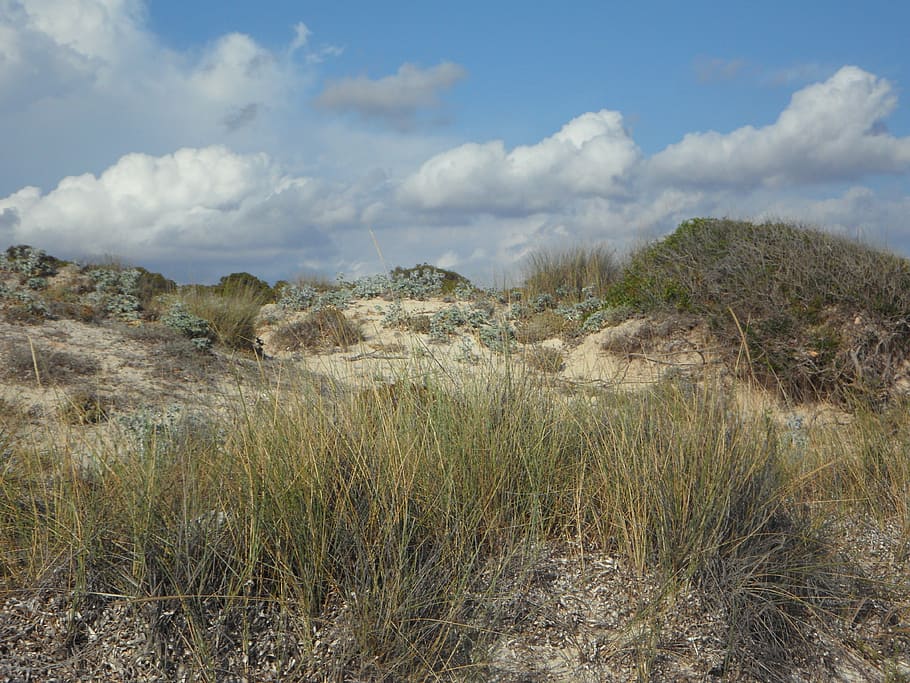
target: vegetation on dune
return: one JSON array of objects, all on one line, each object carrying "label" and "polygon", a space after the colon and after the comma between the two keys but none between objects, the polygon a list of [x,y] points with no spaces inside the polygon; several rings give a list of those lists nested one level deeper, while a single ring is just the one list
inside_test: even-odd
[{"label": "vegetation on dune", "polygon": [[229,349],[252,351],[257,348],[256,321],[264,304],[268,301],[270,294],[266,293],[259,282],[251,282],[242,277],[232,278],[222,278],[222,284],[213,288],[190,286],[181,288],[178,295],[178,303],[188,313],[206,322],[214,336],[201,332],[191,334],[192,339],[210,337]]},{"label": "vegetation on dune", "polygon": [[308,314],[304,319],[285,324],[274,331],[272,337],[272,345],[286,351],[296,351],[300,349],[315,350],[337,347],[345,348],[362,340],[364,336],[359,325],[347,319],[343,312],[333,308],[322,308]]},{"label": "vegetation on dune", "polygon": [[601,297],[620,275],[621,268],[612,251],[602,244],[591,247],[578,246],[567,250],[540,250],[530,255],[525,266],[524,292],[526,300],[532,300],[543,293],[564,300],[582,301],[590,296]]},{"label": "vegetation on dune", "polygon": [[439,293],[443,295],[453,294],[458,286],[470,285],[469,280],[456,272],[433,265],[422,263],[410,268],[396,267],[390,272],[390,279],[395,282],[432,279],[438,282]]},{"label": "vegetation on dune", "polygon": [[[384,326],[406,328],[443,342],[464,331],[503,355],[504,369],[405,376],[392,384],[345,387],[282,369],[274,387],[266,379],[215,414],[162,406],[121,413],[116,397],[91,385],[103,368],[78,354],[12,340],[0,349],[6,381],[61,391],[55,406],[61,432],[105,428],[105,438],[32,440],[7,426],[23,416],[0,401],[0,592],[51,591],[66,615],[66,657],[97,656],[95,617],[117,606],[121,619],[139,624],[148,641],[131,666],[138,677],[210,679],[263,673],[285,680],[481,680],[492,677],[491,653],[516,621],[531,617],[525,592],[548,549],[572,547],[582,558],[608,555],[661,587],[656,600],[626,607],[626,640],[600,644],[600,657],[633,658],[640,680],[657,679],[680,642],[662,639],[664,612],[694,589],[708,603],[717,624],[721,661],[697,674],[730,680],[787,681],[794,659],[838,649],[861,654],[881,671],[910,653],[907,611],[910,574],[874,576],[843,548],[841,529],[862,519],[880,534],[910,540],[910,429],[905,402],[891,392],[910,350],[910,262],[838,237],[789,225],[697,219],[619,262],[603,247],[532,256],[524,287],[500,295],[478,290],[456,273],[424,264],[333,286],[303,281],[274,288],[249,273],[232,273],[212,287],[180,286],[140,268],[67,265],[28,247],[10,248],[0,266],[19,287],[0,290],[7,320],[87,310],[84,320],[126,320],[124,336],[178,360],[203,348],[250,349],[263,303],[278,303],[271,343],[284,350],[342,348],[364,339],[362,329],[343,312],[355,297],[386,300]],[[849,424],[813,427],[742,409],[736,383],[706,375],[626,393],[558,384],[568,346],[540,342],[592,332],[637,314],[658,320],[604,342],[613,353],[630,352],[703,321],[727,347],[729,367],[794,399],[830,398],[853,410]],[[881,641],[859,641],[856,626],[874,612],[882,616]],[[448,296],[446,308],[410,314],[402,299]]]},{"label": "vegetation on dune", "polygon": [[605,296],[610,305],[623,305],[645,313],[687,312],[702,316],[729,349],[742,349],[746,356],[737,363],[739,370],[797,400],[823,398],[848,401],[858,398],[878,403],[886,397],[903,362],[910,354],[910,262],[893,254],[877,251],[848,239],[787,224],[755,224],[728,220],[696,219],[683,223],[672,235],[632,253],[621,277]]},{"label": "vegetation on dune", "polygon": [[[62,558],[73,558],[55,580],[96,604],[117,596],[153,607],[152,629],[183,629],[186,649],[213,647],[199,637],[217,627],[226,648],[255,614],[277,603],[295,607],[283,616],[297,659],[285,661],[283,675],[298,678],[320,653],[316,642],[333,628],[344,631],[344,648],[330,663],[352,677],[421,678],[467,666],[495,633],[497,616],[478,608],[503,603],[531,549],[567,538],[618,552],[641,569],[658,570],[674,585],[694,582],[715,597],[719,612],[739,615],[731,625],[728,667],[766,680],[783,679],[790,657],[812,639],[814,630],[832,629],[858,609],[863,593],[792,497],[780,435],[760,416],[747,420],[734,413],[718,389],[687,391],[668,385],[643,395],[604,397],[601,403],[561,397],[517,377],[507,384],[483,382],[454,391],[403,382],[388,391],[368,391],[328,400],[303,391],[295,401],[271,399],[229,421],[201,422],[192,415],[138,418],[126,424],[122,443],[95,454],[95,466],[86,466],[78,453],[62,450],[49,457],[17,451],[17,467],[4,469],[0,483],[2,577],[19,585],[47,578]],[[211,650],[194,666],[218,670],[221,653]],[[879,509],[887,517],[902,513],[894,499]]]}]

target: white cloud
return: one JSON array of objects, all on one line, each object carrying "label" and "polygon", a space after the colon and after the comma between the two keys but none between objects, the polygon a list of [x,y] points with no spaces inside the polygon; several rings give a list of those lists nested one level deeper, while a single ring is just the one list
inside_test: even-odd
[{"label": "white cloud", "polygon": [[761,128],[746,126],[727,134],[712,132],[687,134],[681,142],[671,145],[648,161],[646,172],[653,181],[681,186],[730,187],[780,186],[786,183],[818,183],[827,181],[855,179],[871,173],[903,173],[910,170],[910,138],[896,138],[885,131],[883,121],[895,108],[897,100],[890,83],[856,67],[848,66],[842,68],[827,81],[811,85],[795,93],[789,105],[774,124]]},{"label": "white cloud", "polygon": [[[0,0],[0,130],[16,130],[16,136],[6,136],[4,156],[18,163],[0,166],[0,191],[11,191],[17,183],[50,184],[66,173],[79,172],[73,161],[98,172],[124,154],[136,151],[160,154],[185,146],[205,146],[230,141],[251,150],[266,143],[278,150],[280,143],[269,139],[270,132],[301,116],[290,112],[314,76],[293,60],[291,53],[270,51],[242,32],[224,35],[196,52],[177,52],[165,46],[146,29],[144,4],[138,0]],[[254,139],[248,132],[256,128],[264,130]]]},{"label": "white cloud", "polygon": [[359,225],[358,198],[349,189],[312,178],[288,176],[265,154],[239,155],[217,146],[200,149],[183,149],[160,158],[138,153],[125,156],[97,177],[91,174],[63,178],[54,190],[43,195],[38,188],[28,187],[0,200],[1,229],[4,225],[10,242],[38,244],[62,256],[114,253],[141,263],[166,259],[172,270],[219,253],[224,260],[247,258],[255,261],[259,252],[285,251],[280,267],[288,268],[287,259],[317,251],[322,258],[333,257],[337,251],[330,233]]},{"label": "white cloud", "polygon": [[298,22],[294,27],[294,38],[290,46],[289,50],[293,52],[305,46],[308,42],[311,32],[304,22]]},{"label": "white cloud", "polygon": [[468,75],[462,66],[449,62],[445,62],[436,66],[424,69],[408,63],[402,65],[396,74],[375,80],[364,77],[342,79],[328,85],[317,99],[317,104],[327,109],[355,112],[367,119],[378,119],[402,128],[412,125],[419,110],[439,106],[439,92],[450,88]]},{"label": "white cloud", "polygon": [[[891,237],[910,250],[910,201],[902,187],[890,199],[863,183],[869,174],[910,172],[910,139],[888,135],[883,123],[897,104],[895,89],[886,81],[852,66],[797,92],[774,124],[761,128],[746,126],[730,133],[694,133],[650,158],[644,157],[616,111],[584,112],[547,138],[509,149],[502,141],[467,142],[451,129],[433,136],[407,128],[441,107],[441,94],[465,76],[461,66],[446,63],[427,69],[406,65],[387,78],[338,80],[322,92],[320,114],[301,109],[319,77],[314,65],[341,49],[317,44],[304,23],[292,27],[285,47],[270,50],[243,33],[227,34],[191,52],[172,51],[147,31],[140,0],[0,0],[0,130],[4,131],[4,163],[0,165],[0,237],[4,243],[31,243],[65,259],[86,252],[113,253],[182,280],[211,281],[232,270],[246,270],[267,278],[290,277],[303,268],[356,275],[382,268],[368,231],[373,230],[389,265],[410,265],[431,259],[488,282],[499,279],[533,248],[605,239],[618,250],[667,231],[693,214],[792,218],[834,226],[862,226],[867,233],[894,225]],[[705,65],[711,77],[761,74],[734,61]],[[354,125],[338,110],[393,124],[390,130]]]},{"label": "white cloud", "polygon": [[429,159],[419,170],[404,181],[398,196],[403,202],[424,209],[461,210],[499,214],[531,214],[547,208],[554,208],[572,203],[576,198],[589,196],[614,197],[624,195],[627,177],[640,158],[640,151],[623,126],[622,117],[618,112],[604,110],[576,117],[558,132],[534,145],[517,147],[507,152],[501,141],[463,145]]}]

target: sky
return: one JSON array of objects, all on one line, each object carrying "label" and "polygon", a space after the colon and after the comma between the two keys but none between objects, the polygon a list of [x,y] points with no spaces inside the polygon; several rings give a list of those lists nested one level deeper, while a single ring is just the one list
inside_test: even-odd
[{"label": "sky", "polygon": [[699,216],[791,221],[859,239],[910,256],[910,55],[905,39],[910,3],[732,2],[422,2],[193,0],[0,0],[0,245],[30,244],[58,257],[85,260],[115,258],[163,273],[181,282],[214,282],[227,273],[246,271],[270,281],[314,274],[356,276],[429,261],[489,285],[520,277],[523,262],[535,251],[604,243],[620,254],[671,232],[683,220]]}]

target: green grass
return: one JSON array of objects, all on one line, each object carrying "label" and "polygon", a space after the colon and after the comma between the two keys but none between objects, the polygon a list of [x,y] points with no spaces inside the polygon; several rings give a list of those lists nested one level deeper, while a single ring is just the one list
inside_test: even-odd
[{"label": "green grass", "polygon": [[532,253],[527,259],[525,266],[524,291],[528,301],[541,294],[546,294],[568,301],[582,301],[585,297],[585,288],[592,288],[595,296],[602,296],[620,275],[620,266],[612,250],[604,245],[598,245],[590,247],[583,246],[562,250],[542,250]]},{"label": "green grass", "polygon": [[256,336],[255,323],[263,304],[267,302],[268,296],[259,285],[240,282],[222,290],[200,287],[185,287],[179,293],[179,298],[190,313],[208,321],[214,330],[219,343],[231,349],[246,350],[254,349],[256,345]]},{"label": "green grass", "polygon": [[[264,636],[276,639],[276,670],[282,679],[385,680],[483,679],[485,657],[513,614],[500,611],[515,603],[540,554],[566,545],[615,556],[642,575],[657,575],[668,598],[695,587],[726,625],[724,675],[727,680],[786,680],[794,657],[825,642],[857,649],[879,647],[849,640],[854,619],[871,604],[895,603],[894,615],[907,608],[910,574],[869,578],[838,551],[838,530],[860,520],[910,541],[910,429],[906,404],[889,393],[900,364],[909,355],[910,269],[904,260],[846,240],[788,225],[764,225],[699,219],[685,223],[672,236],[636,251],[621,265],[602,247],[532,257],[524,295],[548,293],[560,301],[584,301],[589,286],[607,305],[662,316],[664,326],[702,318],[731,350],[730,366],[791,398],[832,398],[854,410],[849,424],[787,428],[768,414],[744,412],[734,379],[667,382],[636,393],[567,391],[550,379],[509,366],[497,374],[445,372],[378,386],[345,388],[282,373],[279,385],[243,389],[222,414],[137,415],[131,421],[107,423],[107,398],[72,386],[59,417],[32,441],[8,424],[24,420],[17,408],[5,407],[0,446],[0,591],[57,591],[71,616],[120,602],[146,621],[155,671],[174,679],[179,662],[192,679],[223,680],[238,647],[246,658]],[[250,348],[265,289],[242,273],[227,288],[183,288],[178,295],[190,312],[208,321],[228,348]],[[9,379],[57,383],[93,375],[97,368],[14,344],[6,351]],[[325,309],[278,332],[303,348],[353,343],[360,336],[339,311]],[[562,315],[547,309],[518,325],[518,339],[530,344],[565,331]],[[652,625],[641,636],[641,678],[659,657],[660,603],[635,617]],[[168,330],[144,327],[132,334],[172,356],[178,342]],[[525,360],[543,371],[558,371],[561,352],[540,350]],[[87,440],[58,437],[86,424],[108,432]],[[86,639],[74,617],[64,639],[72,645]],[[638,348],[649,343],[651,331],[621,342]]]}]

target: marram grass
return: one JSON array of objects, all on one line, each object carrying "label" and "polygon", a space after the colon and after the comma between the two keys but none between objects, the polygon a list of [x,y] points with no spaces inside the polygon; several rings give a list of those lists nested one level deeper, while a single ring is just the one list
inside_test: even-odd
[{"label": "marram grass", "polygon": [[324,392],[303,380],[293,391],[263,392],[256,402],[238,400],[231,415],[123,433],[87,457],[69,447],[48,453],[14,442],[0,479],[0,576],[8,588],[61,578],[78,593],[136,602],[162,614],[179,610],[201,671],[209,667],[204,627],[213,614],[232,615],[241,629],[249,603],[291,606],[296,622],[292,637],[310,645],[326,614],[342,619],[349,635],[342,658],[353,670],[402,679],[467,668],[490,636],[481,623],[479,605],[494,604],[518,582],[515,571],[547,543],[573,540],[618,552],[638,567],[714,588],[723,608],[744,615],[730,645],[772,661],[818,610],[839,610],[835,565],[815,525],[798,511],[833,480],[842,500],[876,500],[880,516],[908,520],[897,489],[909,483],[906,449],[888,451],[904,464],[878,467],[868,454],[883,443],[856,440],[862,454],[807,475],[808,464],[796,468],[778,428],[765,416],[741,416],[721,387],[665,384],[645,393],[566,397],[520,376],[506,374],[444,387],[430,379],[359,390]]}]

